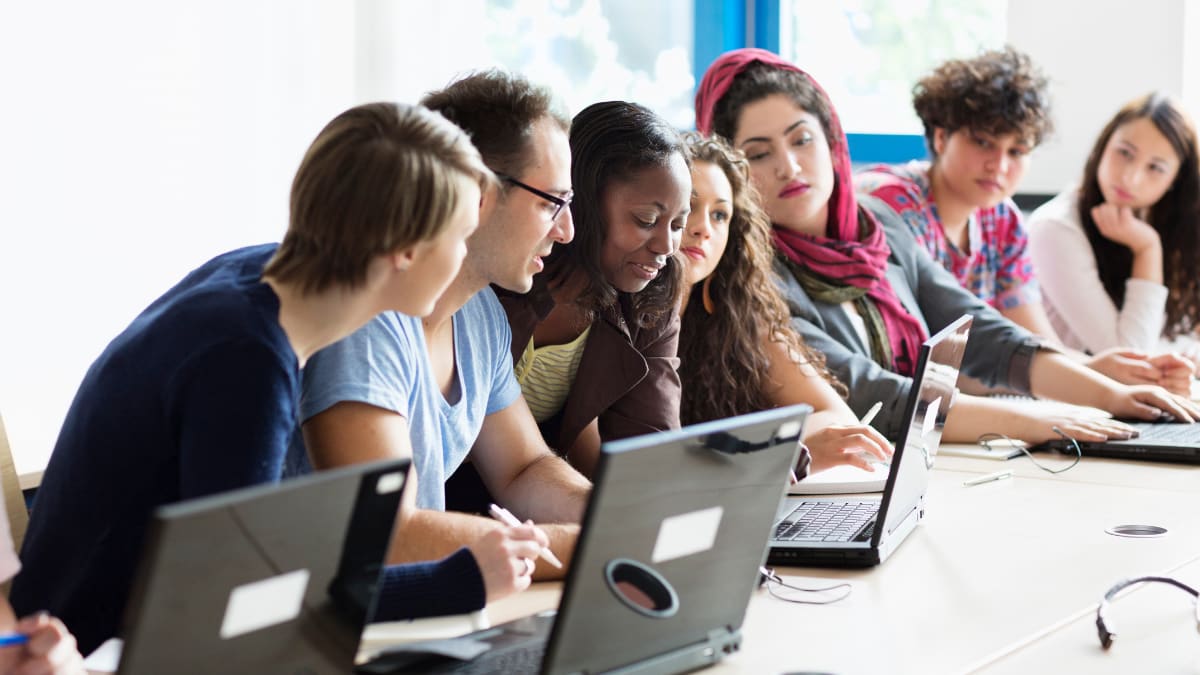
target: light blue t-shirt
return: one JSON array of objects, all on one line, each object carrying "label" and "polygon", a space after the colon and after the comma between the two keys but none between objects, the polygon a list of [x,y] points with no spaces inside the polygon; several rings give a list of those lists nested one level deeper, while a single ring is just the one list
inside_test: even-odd
[{"label": "light blue t-shirt", "polygon": [[[521,393],[514,375],[511,354],[511,331],[503,309],[491,288],[484,289],[471,298],[452,318],[457,376],[456,398],[452,404],[443,396],[431,372],[421,320],[394,312],[379,315],[355,333],[315,354],[304,368],[300,412],[303,422],[342,401],[362,402],[399,413],[408,421],[418,485],[417,504],[420,508],[441,510],[445,508],[444,480],[463,462],[478,436],[485,417],[509,407]],[[308,465],[301,434],[297,434],[289,453],[292,470]]]}]

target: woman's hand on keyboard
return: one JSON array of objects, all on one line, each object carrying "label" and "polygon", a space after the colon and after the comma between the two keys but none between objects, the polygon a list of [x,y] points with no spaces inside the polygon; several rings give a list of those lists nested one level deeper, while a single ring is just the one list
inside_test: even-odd
[{"label": "woman's hand on keyboard", "polygon": [[1200,407],[1188,398],[1168,392],[1163,387],[1144,385],[1121,385],[1110,389],[1107,403],[1104,408],[1116,417],[1130,419],[1140,419],[1150,421],[1157,420],[1165,415],[1169,415],[1179,422],[1190,423],[1200,420]]},{"label": "woman's hand on keyboard", "polygon": [[811,472],[816,472],[843,464],[853,465],[868,471],[874,471],[873,463],[889,462],[893,452],[892,446],[883,435],[870,425],[851,424],[849,425],[830,425],[815,431],[804,439],[804,443],[809,449],[812,459]]},{"label": "woman's hand on keyboard", "polygon": [[[1061,439],[1063,434],[1080,441],[1102,441],[1110,439],[1129,439],[1137,433],[1134,428],[1122,422],[1109,418],[1067,415],[1041,415],[1026,407],[1015,409],[1006,424],[999,424],[996,431],[1034,446],[1048,441]],[[1005,431],[1003,427],[1012,425],[1012,431]]]}]

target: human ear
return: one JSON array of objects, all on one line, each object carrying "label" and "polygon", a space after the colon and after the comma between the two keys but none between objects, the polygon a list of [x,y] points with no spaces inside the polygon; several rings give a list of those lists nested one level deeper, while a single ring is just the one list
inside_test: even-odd
[{"label": "human ear", "polygon": [[487,222],[499,204],[501,195],[500,194],[501,188],[495,184],[491,184],[481,191],[479,203],[479,222]]},{"label": "human ear", "polygon": [[394,270],[403,272],[409,269],[415,260],[416,256],[416,245],[398,249],[389,254],[389,261]]},{"label": "human ear", "polygon": [[941,155],[943,152],[947,141],[948,135],[945,128],[938,127],[934,129],[933,142],[933,150],[935,155]]}]

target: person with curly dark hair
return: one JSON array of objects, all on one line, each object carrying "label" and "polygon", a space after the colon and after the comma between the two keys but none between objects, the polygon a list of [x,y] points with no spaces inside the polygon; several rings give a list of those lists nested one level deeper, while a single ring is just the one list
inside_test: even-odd
[{"label": "person with curly dark hair", "polygon": [[876,165],[855,177],[856,188],[885,202],[902,217],[920,244],[968,290],[1018,324],[1039,335],[1054,338],[1054,333],[1040,308],[1040,296],[1027,250],[1027,242],[1020,211],[1010,198],[1028,167],[1030,153],[1051,130],[1046,80],[1027,56],[1011,48],[985,52],[974,58],[950,60],[919,81],[913,89],[913,106],[923,125],[931,161],[915,160],[901,166]]},{"label": "person with curly dark hair", "polygon": [[1051,322],[1066,345],[1095,352],[1122,345],[1150,353],[1161,348],[1165,337],[1194,358],[1199,351],[1196,332],[1200,325],[1200,175],[1196,128],[1179,104],[1163,93],[1150,93],[1125,104],[1098,136],[1085,166],[1081,186],[1067,190],[1035,211],[1030,220],[1030,247]]},{"label": "person with curly dark hair", "polygon": [[[1044,309],[1028,248],[1028,238],[1020,211],[1011,198],[1028,166],[1030,152],[1052,131],[1046,79],[1028,56],[1010,47],[971,58],[946,61],[918,82],[913,91],[913,106],[922,123],[932,161],[914,160],[903,166],[876,165],[856,176],[856,188],[885,202],[908,225],[919,244],[967,289],[1012,321],[1038,335],[1058,342],[1058,336]],[[1172,385],[1188,366],[1173,355],[1154,359],[1115,343],[1112,348],[1092,355],[1072,354],[1091,368],[1123,382],[1162,384],[1184,393]]]},{"label": "person with curly dark hair", "polygon": [[835,387],[841,387],[825,367],[823,355],[809,348],[791,326],[786,304],[770,271],[773,257],[769,222],[758,203],[758,196],[750,182],[749,167],[742,153],[732,150],[723,140],[691,133],[684,136],[693,157],[691,210],[680,247],[685,266],[679,353],[683,394],[680,417],[686,425],[798,403],[807,403],[814,408],[805,425],[803,440],[810,454],[800,456],[796,474],[803,477],[811,459],[811,470],[816,472],[842,463],[874,471],[869,454],[884,462],[891,456],[891,444],[871,426],[860,424]]},{"label": "person with curly dark hair", "polygon": [[676,129],[646,107],[621,100],[593,104],[576,115],[569,130],[574,198],[570,205],[576,235],[571,241],[554,247],[528,293],[519,294],[496,289],[512,328],[512,346],[517,380],[548,444],[589,478],[595,466],[601,442],[679,427],[680,381],[676,370],[679,327],[677,308],[681,279],[680,262],[675,255],[688,214],[691,185],[688,151]]},{"label": "person with curly dark hair", "polygon": [[[877,401],[884,405],[874,424],[886,436],[897,439],[907,424],[904,413],[920,346],[927,337],[967,313],[975,317],[963,361],[963,372],[989,386],[1001,386],[1026,394],[1101,408],[1119,417],[1155,419],[1165,412],[1190,420],[1200,417],[1200,407],[1157,386],[1120,384],[1058,352],[968,292],[917,243],[910,230],[884,202],[854,193],[846,138],[830,99],[811,76],[777,55],[760,49],[742,49],[723,54],[707,69],[696,96],[697,129],[728,139],[748,157],[752,181],[762,197],[776,250],[775,268],[796,330],[811,347],[824,353],[829,369],[847,386],[849,407],[860,416]],[[1035,444],[1059,437],[1060,432],[1082,439],[1129,438],[1133,429],[1119,421],[1075,416],[1045,416],[1004,400],[959,394],[948,413],[943,439],[949,442],[974,442],[982,433],[997,432]]]}]

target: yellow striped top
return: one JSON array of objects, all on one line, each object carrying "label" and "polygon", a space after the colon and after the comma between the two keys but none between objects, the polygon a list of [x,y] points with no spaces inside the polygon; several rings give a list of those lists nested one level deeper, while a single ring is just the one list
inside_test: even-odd
[{"label": "yellow striped top", "polygon": [[518,383],[535,419],[539,423],[551,418],[563,408],[576,375],[590,328],[567,344],[535,347],[531,338],[514,370]]}]

